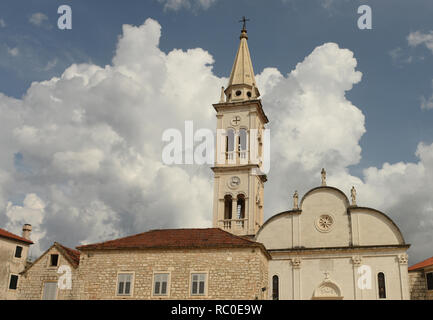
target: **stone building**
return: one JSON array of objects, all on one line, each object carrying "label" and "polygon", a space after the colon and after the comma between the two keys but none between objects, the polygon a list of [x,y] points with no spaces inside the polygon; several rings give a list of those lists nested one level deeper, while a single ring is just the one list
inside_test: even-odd
[{"label": "stone building", "polygon": [[16,299],[17,295],[18,287],[20,283],[20,272],[23,271],[27,263],[29,248],[33,243],[30,239],[31,229],[32,231],[31,225],[25,224],[23,227],[23,232],[22,236],[19,236],[0,228],[0,300]]},{"label": "stone building", "polygon": [[410,289],[411,299],[416,300],[433,300],[433,257],[431,257],[414,265],[409,268]]},{"label": "stone building", "polygon": [[177,229],[155,230],[111,241],[77,247],[81,252],[79,272],[82,285],[79,299],[263,299],[267,285],[267,275],[269,255],[263,246],[259,243],[236,236],[217,228],[209,229]]},{"label": "stone building", "polygon": [[214,173],[213,225],[235,234],[249,237],[264,245],[272,257],[269,263],[268,298],[281,299],[409,299],[407,260],[406,252],[409,247],[395,223],[383,213],[375,209],[356,206],[356,188],[351,189],[352,204],[343,192],[335,188],[326,186],[326,172],[322,168],[322,186],[308,191],[298,206],[298,193],[294,194],[294,209],[273,216],[263,224],[263,189],[267,179],[264,171],[266,158],[264,137],[268,120],[260,99],[260,93],[257,87],[247,42],[248,37],[245,25],[241,32],[239,45],[227,88],[222,90],[220,102],[213,105],[216,111],[217,129],[225,134],[223,139],[217,137],[215,165],[212,169]]},{"label": "stone building", "polygon": [[76,299],[78,296],[79,285],[78,284],[78,268],[80,260],[80,252],[66,247],[56,242],[48,249],[42,255],[23,271],[20,274],[21,280],[18,292],[18,298],[28,300],[63,300]]},{"label": "stone building", "polygon": [[354,197],[351,204],[345,194],[338,189],[324,184],[307,192],[298,206],[295,193],[293,209],[275,215],[266,221],[257,234],[256,240],[264,244],[272,258],[269,264],[269,299],[345,299],[362,300],[385,299],[409,299],[409,289],[406,252],[409,247],[398,228],[385,214],[375,209],[357,206]]}]

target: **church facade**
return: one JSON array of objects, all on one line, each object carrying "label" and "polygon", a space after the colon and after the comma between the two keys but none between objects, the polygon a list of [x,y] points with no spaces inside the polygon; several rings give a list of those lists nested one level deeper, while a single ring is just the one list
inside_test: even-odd
[{"label": "church facade", "polygon": [[[155,230],[119,239],[77,247],[77,252],[57,244],[44,255],[51,256],[53,250],[59,250],[66,258],[72,251],[75,258],[73,288],[70,295],[61,295],[73,299],[272,299],[276,300],[321,299],[409,299],[408,259],[406,252],[409,247],[396,224],[383,213],[375,209],[359,206],[356,202],[356,190],[352,188],[350,201],[342,190],[326,185],[326,173],[323,168],[321,185],[310,190],[300,199],[295,191],[292,209],[277,214],[264,221],[263,206],[264,189],[267,178],[263,172],[264,134],[268,120],[260,99],[260,93],[255,81],[251,58],[247,42],[248,38],[245,26],[241,32],[239,45],[227,88],[222,88],[220,102],[213,105],[216,112],[217,131],[225,133],[217,141],[215,154],[213,208],[213,229],[187,229]],[[20,291],[20,298],[39,299],[44,296],[59,297],[53,287],[45,294],[45,283],[40,283],[34,293],[28,293],[36,285],[30,283],[46,281],[41,276],[49,266],[48,257],[37,261],[23,272]],[[52,271],[46,279],[51,282],[61,276]]]},{"label": "church facade", "polygon": [[351,190],[351,203],[342,191],[326,185],[326,172],[322,168],[322,183],[305,194],[299,204],[297,191],[294,196],[293,209],[274,215],[263,224],[263,191],[267,176],[261,173],[261,162],[251,162],[253,149],[257,149],[259,156],[263,154],[262,134],[268,121],[261,103],[247,43],[247,33],[244,27],[240,37],[240,43],[227,88],[222,90],[221,101],[213,106],[217,112],[217,128],[226,132],[225,140],[220,139],[219,143],[225,143],[223,147],[217,143],[215,172],[214,191],[214,227],[218,227],[238,235],[247,236],[264,245],[270,254],[267,298],[272,299],[409,299],[409,286],[406,251],[409,247],[395,223],[383,213],[375,209],[357,206],[355,188]]}]

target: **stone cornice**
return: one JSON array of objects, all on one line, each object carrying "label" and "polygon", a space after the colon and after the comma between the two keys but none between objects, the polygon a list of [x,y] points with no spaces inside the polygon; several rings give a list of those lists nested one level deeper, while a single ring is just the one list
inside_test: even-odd
[{"label": "stone cornice", "polygon": [[356,246],[335,247],[313,248],[296,248],[274,249],[267,249],[272,254],[282,254],[297,255],[302,254],[309,255],[307,254],[328,253],[356,253],[362,251],[375,251],[380,252],[392,250],[393,251],[398,251],[402,249],[407,249],[411,246],[408,244],[403,245],[378,245]]},{"label": "stone cornice", "polygon": [[264,124],[268,123],[269,121],[263,109],[263,107],[260,99],[255,99],[257,100],[250,100],[235,102],[226,102],[214,104],[213,105],[214,108],[217,112],[238,107],[244,107],[250,105],[256,105],[256,109],[257,109],[260,116],[261,116]]},{"label": "stone cornice", "polygon": [[[215,173],[220,173],[236,171],[238,172],[243,170],[248,171],[252,169],[256,169],[260,167],[256,164],[250,164],[246,165],[228,165],[211,167],[211,170]],[[262,183],[267,181],[267,175],[263,174],[265,175],[256,175],[261,179]]]}]

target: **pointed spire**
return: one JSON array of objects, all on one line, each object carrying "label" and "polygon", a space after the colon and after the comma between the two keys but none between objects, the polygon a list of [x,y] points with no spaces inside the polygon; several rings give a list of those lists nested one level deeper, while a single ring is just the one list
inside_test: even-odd
[{"label": "pointed spire", "polygon": [[246,28],[245,27],[245,23],[246,19],[243,19],[244,25],[240,37],[240,42],[231,73],[228,85],[225,91],[228,102],[254,99],[260,96],[259,90],[257,88],[255,80],[253,67],[252,65],[251,58],[247,42],[248,37]]}]

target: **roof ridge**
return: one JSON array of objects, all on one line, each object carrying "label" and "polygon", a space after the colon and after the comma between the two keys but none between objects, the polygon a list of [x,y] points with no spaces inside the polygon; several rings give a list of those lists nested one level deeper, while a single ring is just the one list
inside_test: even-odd
[{"label": "roof ridge", "polygon": [[260,246],[258,242],[239,236],[218,228],[179,228],[175,229],[155,229],[133,235],[97,243],[82,245],[76,247],[77,250],[89,249],[140,248],[159,248],[190,247],[239,246]]},{"label": "roof ridge", "polygon": [[76,249],[80,247],[86,246],[103,244],[109,242],[121,240],[137,236],[145,234],[150,232],[157,231],[164,231],[183,230],[201,230],[220,229],[218,228],[169,228],[167,229],[152,229],[142,232],[135,234],[130,235],[122,237],[109,240],[107,240],[99,242],[87,244],[84,244],[76,247]]}]

